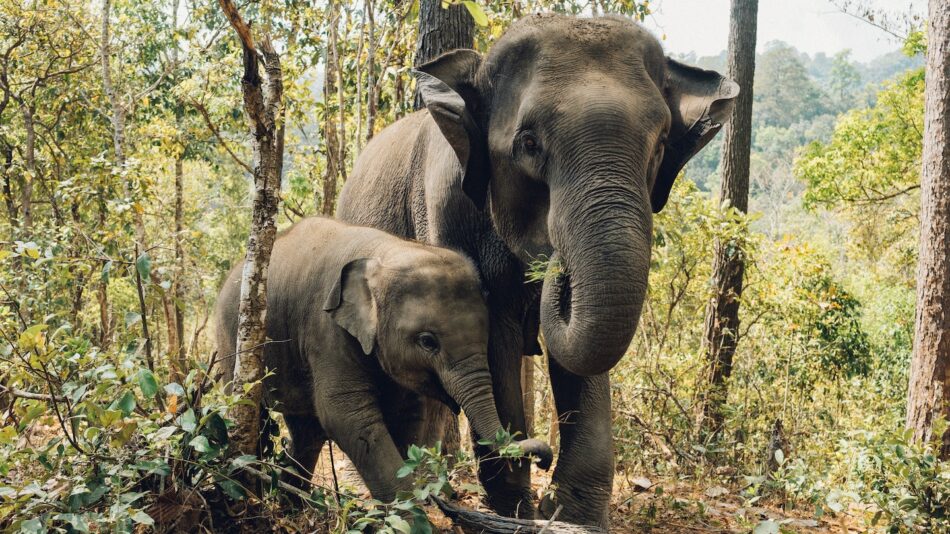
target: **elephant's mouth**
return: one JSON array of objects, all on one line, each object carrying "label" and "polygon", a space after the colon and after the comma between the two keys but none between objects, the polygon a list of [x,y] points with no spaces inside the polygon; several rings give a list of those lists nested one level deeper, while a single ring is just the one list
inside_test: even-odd
[{"label": "elephant's mouth", "polygon": [[460,405],[448,394],[437,375],[434,373],[430,373],[425,385],[420,392],[427,396],[435,399],[443,403],[451,409],[456,416],[462,411]]},{"label": "elephant's mouth", "polygon": [[555,254],[551,259],[551,265],[549,268],[549,273],[544,283],[549,286],[549,294],[557,306],[558,314],[559,318],[566,324],[570,322],[572,306],[572,296],[570,275],[567,272],[562,260]]}]

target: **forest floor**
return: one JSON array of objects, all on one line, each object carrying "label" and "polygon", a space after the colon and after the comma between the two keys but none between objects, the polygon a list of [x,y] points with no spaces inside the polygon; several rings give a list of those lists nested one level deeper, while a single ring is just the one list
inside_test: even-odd
[{"label": "forest floor", "polygon": [[[664,479],[652,479],[617,472],[611,501],[609,529],[611,533],[732,534],[746,533],[781,534],[795,533],[846,534],[868,531],[865,520],[873,511],[853,504],[846,510],[833,516],[827,515],[817,520],[808,508],[784,510],[780,503],[759,501],[752,504],[742,495],[740,487],[728,487],[715,481]],[[325,517],[316,517],[306,511],[270,522],[263,530],[274,532],[320,532],[326,529]],[[358,474],[343,452],[334,446],[336,479],[340,489],[363,498],[371,498]],[[478,494],[460,489],[478,485],[475,476],[452,481],[458,493],[457,504],[465,508],[487,512]],[[326,488],[334,488],[334,474],[327,449],[323,450],[315,470],[313,483]],[[437,532],[448,534],[462,533],[434,505],[428,508],[430,520]],[[47,425],[37,425],[19,438],[31,441],[44,440],[59,434],[59,429],[51,423]],[[536,495],[540,495],[550,484],[551,473],[535,468],[532,474],[532,484]],[[772,520],[780,529],[755,529],[761,522]]]},{"label": "forest floor", "polygon": [[[762,522],[770,520],[776,523],[783,533],[809,533],[846,534],[867,531],[863,518],[869,515],[869,511],[856,506],[834,516],[827,515],[817,521],[809,509],[783,510],[779,503],[759,502],[751,504],[740,493],[740,489],[694,480],[650,480],[644,477],[627,476],[617,473],[610,510],[610,533],[663,533],[680,534],[713,533],[717,534],[750,533]],[[340,451],[336,449],[336,471],[340,486],[362,495],[369,496],[352,466]],[[328,454],[322,454],[315,475],[315,482],[326,487],[332,487],[333,483]],[[449,520],[436,507],[429,509],[430,521],[443,533],[456,534]],[[539,496],[550,483],[550,473],[533,468],[532,484]],[[477,494],[460,492],[458,504],[467,508],[486,511]],[[779,531],[764,529],[755,532],[770,533]],[[457,482],[478,483],[474,479]]]}]

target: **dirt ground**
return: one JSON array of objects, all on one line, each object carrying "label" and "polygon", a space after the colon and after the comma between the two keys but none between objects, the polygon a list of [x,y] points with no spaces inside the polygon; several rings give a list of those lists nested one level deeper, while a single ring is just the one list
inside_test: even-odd
[{"label": "dirt ground", "polygon": [[[705,485],[697,481],[671,480],[654,480],[617,473],[610,512],[610,533],[652,532],[677,534],[696,533],[750,533],[762,521],[773,520],[784,533],[845,534],[867,532],[863,518],[870,512],[855,507],[833,517],[826,516],[816,520],[809,509],[787,510],[770,503],[749,504],[740,494],[740,488],[728,488],[715,484]],[[360,495],[369,495],[353,467],[339,449],[334,449],[337,477],[341,488],[348,488]],[[329,456],[325,448],[317,467],[314,481],[326,487],[333,487]],[[536,494],[540,495],[550,483],[550,473],[533,468],[532,481]],[[430,519],[441,532],[455,534],[450,521],[433,507],[430,511]],[[478,494],[462,493],[458,503],[472,509],[487,511],[481,504]],[[460,482],[477,482],[474,480],[464,480]]]}]

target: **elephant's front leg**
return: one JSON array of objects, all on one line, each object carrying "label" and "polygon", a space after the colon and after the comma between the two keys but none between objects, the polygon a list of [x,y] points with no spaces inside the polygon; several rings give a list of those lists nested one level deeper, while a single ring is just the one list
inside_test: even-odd
[{"label": "elephant's front leg", "polygon": [[410,479],[398,479],[396,474],[404,461],[384,421],[383,415],[375,399],[371,400],[363,396],[349,394],[328,397],[333,406],[337,408],[330,414],[321,418],[327,433],[340,447],[353,463],[370,492],[375,499],[385,502],[395,499],[397,491],[410,489]]},{"label": "elephant's front leg", "polygon": [[614,460],[610,403],[609,377],[607,373],[590,377],[582,377],[566,372],[553,358],[549,358],[550,378],[559,419],[560,441],[560,450],[552,481],[556,488],[554,498],[547,496],[543,499],[540,508],[543,516],[550,517],[560,504],[563,508],[557,519],[583,525],[593,525],[607,529],[609,500],[611,496],[614,471]]},{"label": "elephant's front leg", "polygon": [[[499,317],[493,314],[491,318],[491,324],[488,354],[489,366],[492,377],[495,400],[501,424],[512,433],[519,432],[525,437],[525,418],[520,379],[523,341],[521,323],[510,317]],[[532,518],[536,516],[534,500],[530,485],[530,461],[511,462],[494,459],[489,448],[477,444],[478,438],[473,434],[476,455],[479,459],[478,477],[487,494],[486,503],[499,514],[524,518]]]}]

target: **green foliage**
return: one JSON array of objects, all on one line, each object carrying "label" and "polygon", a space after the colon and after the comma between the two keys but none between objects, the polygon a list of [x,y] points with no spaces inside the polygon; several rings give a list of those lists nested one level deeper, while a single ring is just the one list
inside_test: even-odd
[{"label": "green foliage", "polygon": [[913,277],[916,258],[917,215],[919,211],[919,176],[922,145],[924,80],[922,70],[914,70],[888,83],[877,95],[877,102],[873,107],[851,111],[841,116],[829,141],[812,143],[806,147],[795,165],[795,173],[806,185],[804,204],[808,209],[829,208],[842,212],[851,223],[849,249],[855,254],[881,264],[881,268],[896,273],[905,281]]},{"label": "green foliage", "polygon": [[802,120],[809,120],[826,112],[824,95],[810,77],[794,49],[783,43],[777,42],[771,44],[763,55],[757,60],[754,87],[754,121],[767,126],[787,127]]},{"label": "green foliage", "polygon": [[[927,531],[932,532],[944,532],[950,530],[950,462],[938,460],[939,443],[920,444],[912,440],[912,430],[900,432],[867,433],[858,437],[856,445],[860,451],[854,470],[863,484],[868,496],[878,508],[870,522],[875,525],[883,524],[890,533]],[[945,422],[935,425],[935,435],[942,435],[946,426]]]},{"label": "green foliage", "polygon": [[808,207],[840,203],[859,204],[881,202],[915,187],[919,180],[919,169],[923,115],[923,70],[918,70],[907,74],[890,83],[878,94],[876,105],[870,108],[852,111],[839,118],[829,143],[810,143],[796,164],[796,172],[807,184],[805,202]]},{"label": "green foliage", "polygon": [[[190,3],[175,17],[170,4],[123,0],[112,5],[112,76],[125,121],[124,165],[116,157],[111,120],[117,111],[103,89],[99,59],[100,4],[70,0],[32,3],[0,1],[0,200],[0,499],[0,529],[7,531],[139,531],[162,527],[158,504],[182,504],[206,513],[227,500],[243,500],[288,530],[430,533],[425,507],[430,497],[471,489],[472,460],[461,453],[452,468],[440,447],[412,447],[401,473],[414,489],[387,504],[318,486],[298,494],[273,483],[285,472],[270,460],[229,454],[227,408],[240,400],[212,383],[213,334],[208,318],[218,285],[245,246],[250,215],[246,165],[253,161],[240,99],[241,50],[215,2]],[[693,160],[655,223],[649,294],[630,353],[612,373],[613,429],[621,472],[740,486],[748,504],[775,503],[815,516],[844,513],[851,503],[877,507],[866,519],[895,532],[946,530],[947,464],[934,460],[934,445],[915,445],[902,432],[914,312],[914,275],[924,80],[919,65],[925,35],[913,32],[900,52],[860,65],[846,54],[805,56],[785,45],[769,46],[757,64],[749,216],[715,202],[721,135]],[[286,122],[282,226],[320,210],[370,136],[412,110],[411,67],[418,22],[417,2],[375,1],[372,48],[367,3],[290,2],[241,5],[243,15],[278,44],[284,69]],[[701,435],[696,421],[706,382],[703,317],[710,297],[710,262],[716,242],[731,243],[747,260],[740,329],[723,435],[713,442]],[[652,3],[626,0],[588,1],[490,2],[461,1],[477,23],[475,47],[484,52],[515,18],[534,9],[573,13],[619,12],[641,20],[651,14]],[[687,509],[682,500],[658,487],[638,517],[659,527],[658,505]],[[776,419],[782,419],[787,442],[770,474],[763,458]],[[481,442],[511,461],[524,456],[509,432]],[[528,264],[527,283],[560,273],[558,261],[541,256]],[[539,383],[537,430],[552,426],[545,387]],[[32,109],[36,141],[32,165],[26,160],[27,116]],[[263,474],[260,497],[248,499],[248,466]],[[747,529],[773,533],[782,522],[752,520]],[[340,134],[340,154],[328,154],[327,127]],[[304,526],[293,524],[288,498],[305,514]],[[725,55],[694,61],[722,71]],[[178,312],[181,316],[182,345],[172,346]],[[338,66],[327,60],[335,32]],[[338,87],[323,86],[328,71],[337,73]],[[903,72],[878,90],[873,83]],[[330,156],[341,159],[334,176]]]}]

